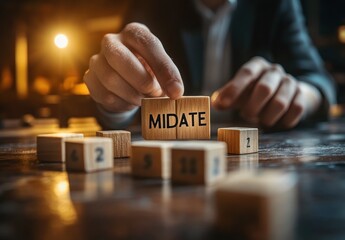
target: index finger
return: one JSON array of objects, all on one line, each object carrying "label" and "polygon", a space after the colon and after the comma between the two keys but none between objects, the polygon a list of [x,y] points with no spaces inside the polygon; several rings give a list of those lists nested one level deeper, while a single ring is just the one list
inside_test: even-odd
[{"label": "index finger", "polygon": [[141,24],[136,23],[132,23],[127,25],[123,31],[121,36],[121,40],[123,43],[125,45],[136,53],[143,57],[150,67],[155,75],[161,87],[166,94],[172,99],[176,99],[182,96],[184,91],[184,87],[182,79],[178,69],[166,52],[162,44],[157,37],[152,34],[147,27]]},{"label": "index finger", "polygon": [[216,107],[221,108],[228,108],[234,105],[234,103],[238,100],[242,93],[256,81],[263,73],[269,69],[271,65],[264,59],[260,57],[255,57],[245,64],[242,67],[237,73],[233,79],[222,88],[216,91],[212,97],[213,103]]}]

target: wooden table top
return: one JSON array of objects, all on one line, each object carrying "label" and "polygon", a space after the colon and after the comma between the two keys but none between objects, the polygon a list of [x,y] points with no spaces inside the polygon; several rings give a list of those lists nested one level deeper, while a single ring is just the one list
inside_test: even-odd
[{"label": "wooden table top", "polygon": [[[130,176],[129,159],[115,159],[115,169],[87,174],[66,172],[63,164],[47,163],[39,163],[36,159],[35,137],[26,136],[13,138],[0,138],[0,239],[123,239],[219,239],[223,237],[214,229],[213,187],[197,186],[176,186],[167,181],[134,179]],[[298,180],[298,213],[296,235],[298,239],[345,239],[345,120],[320,124],[315,128],[295,130],[287,132],[267,133],[260,134],[259,154],[235,155],[227,157],[229,174],[236,169],[258,169],[271,168],[296,173]],[[134,133],[134,139],[139,138]]]}]

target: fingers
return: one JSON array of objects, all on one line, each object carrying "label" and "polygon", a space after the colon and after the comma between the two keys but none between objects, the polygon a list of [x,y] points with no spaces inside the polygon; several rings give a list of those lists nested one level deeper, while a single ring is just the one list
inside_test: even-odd
[{"label": "fingers", "polygon": [[260,114],[260,121],[264,127],[271,127],[275,125],[285,113],[289,110],[290,106],[292,107],[293,101],[292,103],[294,97],[297,93],[298,88],[297,83],[292,76],[287,76],[283,78],[278,90],[272,98],[267,104],[264,109]]},{"label": "fingers", "polygon": [[[151,95],[159,91],[160,87],[170,97],[174,99],[182,96],[184,89],[182,79],[177,68],[165,51],[161,43],[143,24],[133,23],[127,25],[119,35],[109,34],[104,37],[102,45],[102,52],[110,66],[114,69],[125,79],[129,82],[129,84],[137,90],[145,95]],[[141,61],[136,56],[136,54],[142,57],[154,74],[156,78],[152,78],[152,75]]]},{"label": "fingers", "polygon": [[104,37],[102,47],[102,53],[105,57],[109,65],[117,72],[134,88],[139,92],[145,95],[150,95],[154,92],[160,91],[160,87],[158,83],[145,68],[141,63],[137,57],[124,45],[119,41],[118,36],[113,34],[109,34]]},{"label": "fingers", "polygon": [[158,38],[151,33],[148,28],[141,24],[136,23],[132,23],[127,25],[123,31],[121,37],[121,41],[127,46],[135,52],[142,56],[148,64],[152,70],[164,91],[168,96],[175,99],[182,96],[184,89],[182,79],[180,74],[177,68],[171,59],[167,54]]},{"label": "fingers", "polygon": [[127,82],[114,70],[110,67],[103,55],[98,54],[93,56],[90,60],[90,68],[100,82],[104,87],[104,88],[123,99],[125,99],[131,104],[139,106],[140,104],[140,99],[144,96],[136,90]]},{"label": "fingers", "polygon": [[280,121],[279,123],[283,128],[287,128],[287,129],[295,127],[299,122],[303,116],[305,111],[306,111],[306,106],[305,101],[303,95],[300,90],[298,91],[291,104],[287,112]]},{"label": "fingers", "polygon": [[250,96],[242,110],[242,115],[248,118],[256,118],[259,114],[276,92],[282,80],[283,71],[276,67],[272,68],[263,74],[260,80],[256,84]]},{"label": "fingers", "polygon": [[222,88],[215,93],[217,95],[212,97],[213,101],[213,107],[221,109],[228,108],[232,107],[244,92],[249,87],[265,72],[271,68],[271,65],[267,61],[260,57],[255,57],[247,63],[242,67],[231,81]]},{"label": "fingers", "polygon": [[107,111],[114,112],[121,112],[128,111],[136,107],[136,106],[131,104],[107,90],[100,82],[97,77],[96,74],[90,70],[85,73],[84,77],[84,81],[88,88],[90,92],[90,94],[95,101],[103,106]]}]

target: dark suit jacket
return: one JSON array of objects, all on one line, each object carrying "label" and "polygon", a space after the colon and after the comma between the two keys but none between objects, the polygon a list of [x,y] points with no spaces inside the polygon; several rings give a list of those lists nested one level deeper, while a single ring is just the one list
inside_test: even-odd
[{"label": "dark suit jacket", "polygon": [[[287,72],[301,81],[310,83],[318,88],[324,97],[324,105],[322,109],[322,115],[326,117],[329,103],[335,103],[335,91],[333,82],[325,71],[321,60],[308,35],[305,27],[299,0],[238,0],[236,9],[233,13],[230,29],[231,52],[232,66],[229,66],[234,74],[243,64],[255,56],[261,56],[272,62],[281,64]],[[194,7],[192,0],[133,0],[127,22],[136,21],[146,24],[151,30],[162,42],[167,52],[171,56],[181,73],[185,84],[186,94],[198,94],[201,89],[201,77],[203,65],[203,50],[202,27],[201,19]]]}]

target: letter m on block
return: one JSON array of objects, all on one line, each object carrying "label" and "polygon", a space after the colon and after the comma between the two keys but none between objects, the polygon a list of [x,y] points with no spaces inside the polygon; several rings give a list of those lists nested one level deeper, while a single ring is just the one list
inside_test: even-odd
[{"label": "letter m on block", "polygon": [[158,128],[156,127],[160,128],[162,127],[161,124],[161,116],[162,115],[158,114],[157,115],[156,121],[151,113],[150,115],[149,113],[149,129],[152,129],[152,125],[154,129],[155,128]]},{"label": "letter m on block", "polygon": [[176,128],[167,128],[167,119],[163,119],[163,114],[168,117],[168,114],[175,114],[176,110],[175,101],[168,98],[142,98],[141,117],[142,135],[144,139],[151,140],[161,140],[176,139]]}]

